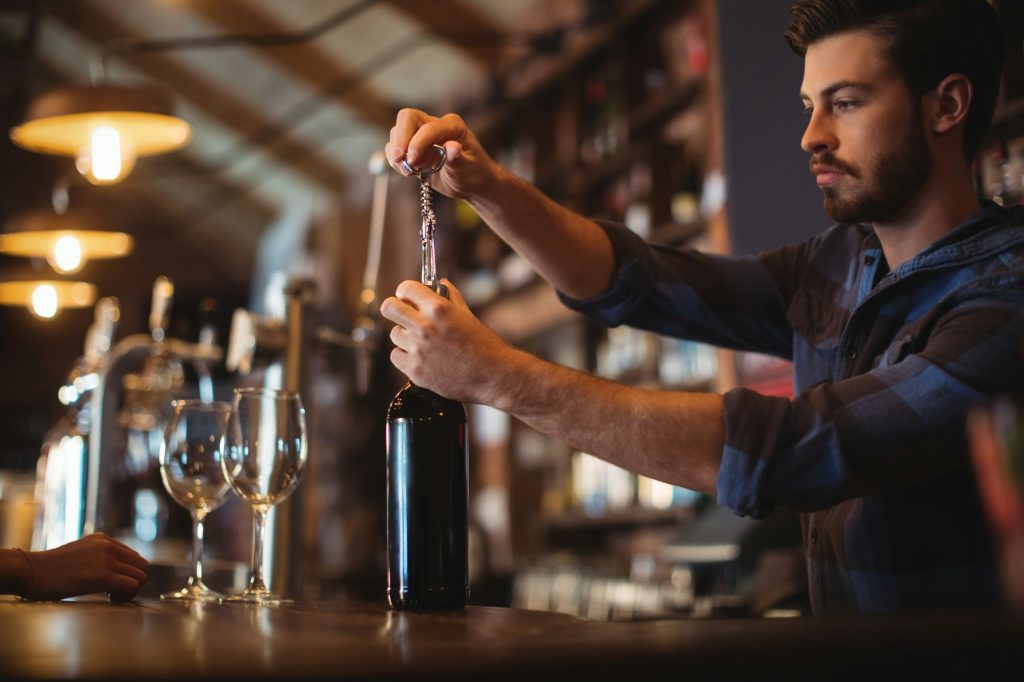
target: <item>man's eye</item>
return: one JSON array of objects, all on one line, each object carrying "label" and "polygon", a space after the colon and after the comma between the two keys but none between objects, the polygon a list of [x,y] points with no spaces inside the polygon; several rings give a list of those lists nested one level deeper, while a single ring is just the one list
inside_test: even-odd
[{"label": "man's eye", "polygon": [[841,100],[835,102],[833,106],[836,110],[843,111],[848,111],[854,109],[857,105],[857,101],[847,100]]},{"label": "man's eye", "polygon": [[802,112],[806,115],[811,115],[813,112],[813,108],[811,107],[804,107]]}]

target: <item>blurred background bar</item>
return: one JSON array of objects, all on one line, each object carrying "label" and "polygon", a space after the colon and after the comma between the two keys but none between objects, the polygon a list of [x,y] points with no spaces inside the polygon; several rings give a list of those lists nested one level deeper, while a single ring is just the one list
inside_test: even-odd
[{"label": "blurred background bar", "polygon": [[[806,238],[829,225],[799,145],[801,63],[782,40],[791,0],[289,0],[0,0],[0,128],[18,130],[0,139],[0,527],[0,546],[51,547],[97,529],[131,544],[152,561],[151,595],[181,585],[189,572],[190,521],[160,485],[156,457],[171,398],[229,399],[236,386],[298,389],[308,410],[310,458],[299,492],[275,513],[266,564],[275,588],[305,599],[342,597],[383,604],[385,583],[384,415],[388,402],[405,380],[388,363],[390,343],[376,307],[400,281],[419,274],[417,183],[385,170],[379,155],[400,107],[460,113],[501,163],[566,205],[591,217],[622,221],[651,241],[743,255]],[[626,472],[538,433],[495,409],[470,406],[470,603],[550,610],[600,620],[808,614],[798,516],[781,511],[762,521],[739,520],[706,496]],[[772,395],[792,395],[789,363],[625,329],[600,329],[559,304],[552,290],[491,233],[467,204],[439,198],[439,270],[460,286],[474,311],[508,341],[552,361],[641,387],[719,392],[741,384]],[[998,0],[1010,49],[996,123],[975,168],[979,195],[1004,204],[1024,202],[1024,13],[1018,0]],[[206,520],[206,581],[217,590],[235,593],[246,579],[252,514],[234,498]]]}]

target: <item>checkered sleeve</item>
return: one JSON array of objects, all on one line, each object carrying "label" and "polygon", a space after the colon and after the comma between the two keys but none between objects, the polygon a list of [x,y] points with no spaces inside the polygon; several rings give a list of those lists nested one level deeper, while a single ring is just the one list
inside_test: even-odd
[{"label": "checkered sleeve", "polygon": [[617,269],[608,289],[596,297],[582,301],[559,294],[564,304],[605,326],[613,327],[622,324],[663,334],[735,349],[760,352],[790,358],[792,353],[792,329],[787,319],[787,284],[780,280],[780,272],[795,271],[769,267],[763,258],[724,256],[649,244],[621,225],[599,221],[612,243]]},{"label": "checkered sleeve", "polygon": [[740,387],[725,394],[726,444],[718,478],[719,502],[742,515],[763,517],[779,506],[807,512],[824,509],[848,498],[887,493],[964,465],[968,456],[963,426],[969,407],[992,397],[1024,387],[1024,290],[1017,275],[980,282],[954,297],[925,324],[922,344],[891,364],[843,380],[813,386],[791,399],[764,396]]}]

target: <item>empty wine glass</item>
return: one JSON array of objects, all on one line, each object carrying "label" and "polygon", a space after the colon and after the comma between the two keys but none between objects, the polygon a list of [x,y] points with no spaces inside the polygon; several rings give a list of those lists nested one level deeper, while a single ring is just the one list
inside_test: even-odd
[{"label": "empty wine glass", "polygon": [[159,469],[164,486],[172,498],[191,513],[193,524],[193,569],[186,586],[180,590],[160,595],[163,600],[218,601],[224,596],[204,585],[202,563],[204,524],[206,515],[223,504],[230,490],[222,470],[222,451],[227,424],[231,413],[231,404],[224,402],[203,402],[196,400],[176,400],[171,402],[172,414],[167,425],[159,457]]},{"label": "empty wine glass", "polygon": [[253,547],[251,574],[248,587],[238,595],[227,597],[223,601],[275,605],[292,603],[267,589],[263,576],[263,555],[267,514],[273,506],[288,497],[300,481],[307,459],[305,412],[300,398],[296,393],[262,388],[236,389],[226,437],[227,445],[222,463],[225,476],[232,490],[251,506],[254,512]]}]

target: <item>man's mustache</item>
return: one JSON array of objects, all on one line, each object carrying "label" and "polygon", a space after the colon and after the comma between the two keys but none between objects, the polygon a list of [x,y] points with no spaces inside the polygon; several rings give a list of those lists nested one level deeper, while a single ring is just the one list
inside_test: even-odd
[{"label": "man's mustache", "polygon": [[812,156],[809,162],[809,168],[812,175],[815,174],[816,168],[823,166],[831,168],[845,173],[855,178],[861,177],[859,171],[853,166],[845,162],[841,161],[829,153]]}]

